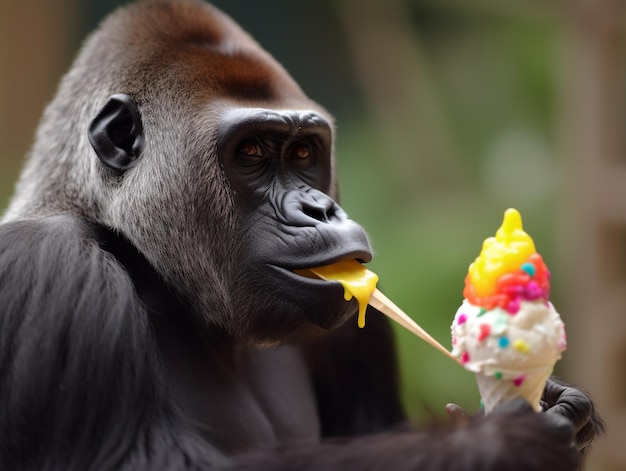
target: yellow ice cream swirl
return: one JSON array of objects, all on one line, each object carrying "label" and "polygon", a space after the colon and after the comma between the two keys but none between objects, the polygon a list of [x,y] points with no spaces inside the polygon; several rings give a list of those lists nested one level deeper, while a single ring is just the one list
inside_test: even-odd
[{"label": "yellow ice cream swirl", "polygon": [[531,237],[523,230],[521,215],[516,209],[509,209],[505,211],[503,223],[496,233],[495,237],[489,237],[483,243],[482,250],[480,254],[470,266],[468,271],[469,281],[473,286],[476,294],[481,297],[493,295],[497,290],[497,282],[502,275],[516,271],[536,252],[535,245]]}]

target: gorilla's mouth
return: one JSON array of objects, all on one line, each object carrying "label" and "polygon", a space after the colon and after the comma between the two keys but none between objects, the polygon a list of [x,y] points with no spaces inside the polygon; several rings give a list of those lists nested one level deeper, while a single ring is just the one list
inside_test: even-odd
[{"label": "gorilla's mouth", "polygon": [[298,269],[294,270],[294,273],[300,276],[311,279],[318,280],[322,280],[324,279],[320,277],[314,273],[313,269],[309,268],[305,268],[303,269]]},{"label": "gorilla's mouth", "polygon": [[[292,304],[291,312],[299,312],[311,322],[325,329],[336,327],[356,313],[360,304],[353,301],[354,294],[348,295],[340,279],[323,279],[312,271],[325,267],[331,267],[344,263],[349,263],[358,268],[364,269],[362,264],[370,261],[372,257],[370,251],[358,245],[349,250],[330,250],[315,254],[300,254],[267,263],[262,271],[265,280],[263,284],[273,291],[265,293],[280,299],[284,306]],[[270,287],[277,287],[276,292]],[[367,306],[367,300],[362,306]]]},{"label": "gorilla's mouth", "polygon": [[273,264],[267,264],[264,271],[265,286],[270,289],[265,294],[273,298],[279,298],[281,306],[292,306],[289,311],[299,313],[311,322],[326,330],[338,326],[357,312],[357,304],[352,302],[346,302],[342,285],[338,282],[326,281],[317,277],[308,269],[295,269]]},{"label": "gorilla's mouth", "polygon": [[365,325],[365,313],[371,297],[376,289],[376,285],[378,281],[378,276],[366,268],[356,260],[352,259],[348,259],[329,265],[308,269],[304,271],[303,276],[313,275],[327,281],[334,281],[338,282],[343,286],[344,292],[344,299],[348,301],[354,297],[358,301],[359,307],[358,326],[362,329]]},{"label": "gorilla's mouth", "polygon": [[350,257],[337,260],[315,264],[305,267],[292,269],[275,266],[276,268],[288,271],[296,275],[296,279],[301,278],[324,283],[341,283],[349,273],[356,273],[365,269],[362,259]]},{"label": "gorilla's mouth", "polygon": [[322,280],[323,283],[339,283],[343,288],[344,295],[343,297],[345,301],[350,301],[353,297],[358,301],[359,309],[358,324],[361,328],[365,326],[365,314],[371,295],[376,289],[376,284],[378,281],[378,276],[364,267],[358,260],[350,258],[330,264],[316,267],[294,270],[295,274],[307,279],[316,280]]},{"label": "gorilla's mouth", "polygon": [[368,271],[362,264],[362,262],[356,259],[349,258],[332,263],[313,267],[293,270],[295,273],[306,278],[319,279],[327,281],[344,282],[349,279],[361,279]]}]

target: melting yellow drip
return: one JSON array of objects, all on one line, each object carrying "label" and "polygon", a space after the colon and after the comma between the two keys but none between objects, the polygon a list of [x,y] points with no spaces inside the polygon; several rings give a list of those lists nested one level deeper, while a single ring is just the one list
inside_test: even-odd
[{"label": "melting yellow drip", "polygon": [[310,269],[311,271],[323,279],[337,281],[341,283],[344,289],[344,299],[348,301],[355,297],[359,303],[358,326],[362,329],[365,325],[365,312],[371,296],[375,289],[379,278],[376,274],[367,269],[361,264],[355,260],[345,260],[329,265]]},{"label": "melting yellow drip", "polygon": [[355,260],[347,260],[330,265],[311,269],[296,270],[296,272],[304,276],[314,275],[325,280],[339,281],[344,286],[344,296],[347,301],[354,297],[359,301],[359,309],[358,326],[362,329],[365,325],[365,314],[367,306],[370,302],[373,307],[425,341],[456,362],[460,364],[460,360],[454,356],[421,327],[376,288],[378,276],[364,267]]},{"label": "melting yellow drip", "polygon": [[506,273],[518,270],[528,257],[536,252],[533,240],[523,229],[521,215],[516,209],[507,209],[501,226],[497,231],[495,237],[490,237],[484,240],[481,253],[469,267],[469,273],[470,279],[478,296],[487,296],[493,294],[496,290],[496,283],[499,277]]}]

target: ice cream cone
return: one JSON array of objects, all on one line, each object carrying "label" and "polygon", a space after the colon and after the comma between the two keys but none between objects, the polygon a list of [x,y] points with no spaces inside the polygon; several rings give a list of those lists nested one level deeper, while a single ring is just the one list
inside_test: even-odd
[{"label": "ice cream cone", "polygon": [[547,369],[519,376],[513,379],[500,379],[496,376],[488,376],[478,373],[476,375],[476,380],[484,408],[486,414],[492,412],[495,407],[518,398],[526,399],[537,413],[542,410],[540,402],[545,385],[552,372],[552,367]]},{"label": "ice cream cone", "polygon": [[536,411],[541,411],[540,400],[546,382],[567,344],[563,321],[550,301],[550,273],[541,255],[537,253],[532,239],[523,229],[520,213],[512,208],[505,212],[503,221],[495,236],[485,239],[479,255],[469,267],[465,280],[464,299],[456,314],[451,327],[453,351],[466,369],[475,373],[486,414],[502,403],[518,398],[525,398]]}]

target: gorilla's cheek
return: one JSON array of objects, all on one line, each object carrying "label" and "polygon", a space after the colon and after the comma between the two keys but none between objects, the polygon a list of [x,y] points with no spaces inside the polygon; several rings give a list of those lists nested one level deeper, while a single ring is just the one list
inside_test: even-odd
[{"label": "gorilla's cheek", "polygon": [[224,204],[217,203],[220,210],[215,210],[216,200],[208,197],[201,198],[198,192],[190,191],[192,186],[198,184],[192,177],[175,166],[163,167],[158,175],[147,165],[145,169],[138,166],[135,170],[137,177],[129,172],[114,202],[106,223],[129,239],[146,257],[160,274],[168,281],[174,280],[195,290],[201,285],[213,282],[217,271],[227,269],[224,265],[225,253],[232,253],[234,238],[222,236],[230,230],[231,224],[223,209]]}]

